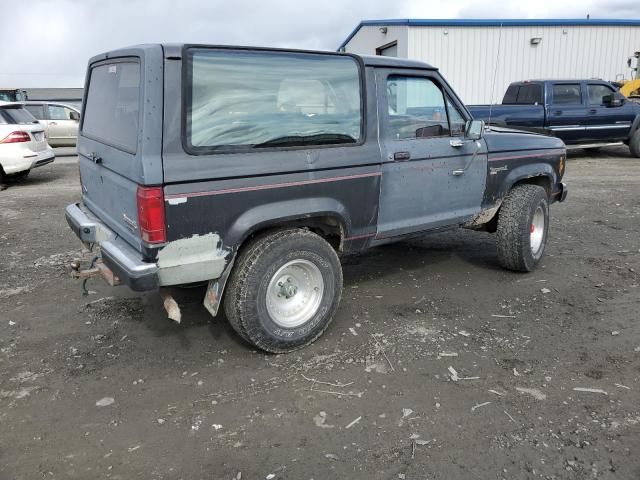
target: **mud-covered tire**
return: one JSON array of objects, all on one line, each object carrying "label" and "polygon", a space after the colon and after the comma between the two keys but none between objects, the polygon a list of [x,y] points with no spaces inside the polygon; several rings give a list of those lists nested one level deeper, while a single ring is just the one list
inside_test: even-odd
[{"label": "mud-covered tire", "polygon": [[[536,185],[519,185],[512,189],[505,198],[500,209],[496,234],[497,240],[497,250],[499,263],[506,269],[524,272],[529,272],[535,269],[543,254],[547,242],[549,219],[549,206],[548,197],[545,189]],[[542,230],[536,232],[534,223]],[[541,218],[544,225],[539,225]]]},{"label": "mud-covered tire", "polygon": [[631,137],[629,141],[629,146],[630,152],[633,157],[640,158],[640,128],[638,128]]},{"label": "mud-covered tire", "polygon": [[[313,342],[324,332],[333,318],[341,298],[343,277],[339,258],[331,245],[318,235],[303,229],[287,229],[268,233],[253,239],[240,253],[230,277],[224,300],[224,308],[229,323],[245,341],[267,352],[278,353],[290,352]],[[282,294],[282,288],[290,288],[289,279],[296,289]],[[307,299],[313,307],[305,306]],[[288,316],[279,312],[280,306]]]}]

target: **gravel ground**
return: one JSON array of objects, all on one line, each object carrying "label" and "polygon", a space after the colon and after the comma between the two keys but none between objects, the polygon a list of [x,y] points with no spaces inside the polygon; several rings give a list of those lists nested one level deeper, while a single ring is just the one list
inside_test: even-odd
[{"label": "gravel ground", "polygon": [[90,258],[62,219],[64,206],[80,197],[75,157],[63,157],[0,194],[0,479],[368,479],[636,479],[640,477],[640,291],[640,160],[630,158],[626,148],[613,148],[594,153],[572,152],[565,177],[571,189],[566,203],[551,206],[550,243],[540,268],[530,275],[507,272],[497,266],[494,238],[488,234],[466,231],[443,233],[370,250],[362,255],[344,258],[345,294],[335,322],[314,345],[290,355],[266,355],[241,344],[223,318],[211,319],[201,305],[202,287],[181,291],[177,297],[184,310],[181,326],[167,320],[156,293],[139,294],[90,280],[91,295],[82,297],[79,282],[69,279],[67,265],[74,257]]}]

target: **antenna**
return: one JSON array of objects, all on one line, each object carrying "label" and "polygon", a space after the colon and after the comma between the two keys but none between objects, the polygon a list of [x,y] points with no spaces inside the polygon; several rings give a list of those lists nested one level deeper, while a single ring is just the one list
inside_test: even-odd
[{"label": "antenna", "polygon": [[493,79],[492,84],[490,100],[489,115],[488,126],[492,125],[491,124],[492,114],[492,109],[494,100],[495,82],[496,84],[498,65],[500,53],[501,38],[503,23],[500,23],[499,31],[498,46],[496,56],[495,66]]}]

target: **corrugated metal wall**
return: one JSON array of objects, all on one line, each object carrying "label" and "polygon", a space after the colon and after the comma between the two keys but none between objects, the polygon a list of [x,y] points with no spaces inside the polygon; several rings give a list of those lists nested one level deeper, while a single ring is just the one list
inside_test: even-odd
[{"label": "corrugated metal wall", "polygon": [[[628,76],[630,72],[626,64],[627,58],[640,48],[640,27],[628,26],[565,26],[481,27],[452,27],[412,26],[408,28],[406,57],[421,60],[436,65],[467,104],[488,103],[492,100],[492,86],[494,90],[493,101],[500,102],[509,82],[534,78],[600,78],[613,81],[619,73]],[[375,49],[389,41],[390,28],[386,36],[381,34],[377,26],[364,26],[348,44],[346,50],[363,54],[375,54]],[[533,37],[541,37],[541,43],[534,47],[530,42]],[[494,87],[493,81],[497,60],[497,72]]]}]

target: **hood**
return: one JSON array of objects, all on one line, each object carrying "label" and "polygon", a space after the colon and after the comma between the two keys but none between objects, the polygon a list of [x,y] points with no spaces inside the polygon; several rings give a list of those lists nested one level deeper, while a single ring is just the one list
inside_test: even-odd
[{"label": "hood", "polygon": [[562,149],[566,148],[564,143],[560,138],[543,135],[527,131],[491,126],[485,130],[484,138],[489,152],[513,151],[522,150],[557,149]]}]

